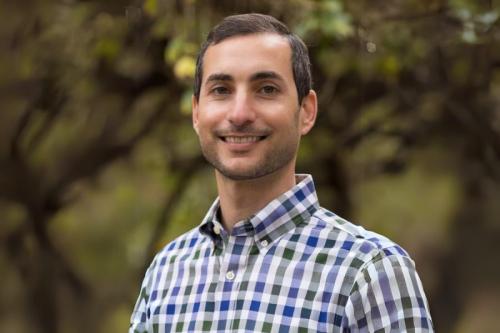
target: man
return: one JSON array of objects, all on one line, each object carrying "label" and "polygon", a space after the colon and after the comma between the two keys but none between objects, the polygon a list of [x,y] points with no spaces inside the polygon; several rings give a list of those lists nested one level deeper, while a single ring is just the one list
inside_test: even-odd
[{"label": "man", "polygon": [[300,138],[314,126],[317,110],[317,97],[311,86],[311,77],[307,49],[302,41],[284,25],[272,17],[258,14],[229,16],[211,31],[198,57],[193,100],[193,126],[198,135],[204,156],[215,169],[215,176],[219,196],[200,225],[167,245],[155,258],[147,272],[131,320],[131,332],[432,332],[432,324],[425,296],[413,262],[404,250],[384,237],[354,225],[319,206],[312,177],[308,175],[295,175],[295,164]]}]

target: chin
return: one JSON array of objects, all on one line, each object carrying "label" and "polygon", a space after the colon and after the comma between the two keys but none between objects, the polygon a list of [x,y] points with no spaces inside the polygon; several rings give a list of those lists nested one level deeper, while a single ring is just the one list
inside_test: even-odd
[{"label": "chin", "polygon": [[261,178],[277,172],[280,168],[275,166],[269,165],[261,165],[250,168],[248,166],[244,167],[237,168],[235,167],[231,168],[226,166],[217,166],[213,165],[217,170],[220,174],[226,178],[233,180],[251,180]]},{"label": "chin", "polygon": [[219,173],[225,177],[226,178],[233,180],[249,180],[258,178],[264,176],[254,170],[242,170],[240,169],[236,170],[232,169],[220,168],[221,169],[217,169]]}]

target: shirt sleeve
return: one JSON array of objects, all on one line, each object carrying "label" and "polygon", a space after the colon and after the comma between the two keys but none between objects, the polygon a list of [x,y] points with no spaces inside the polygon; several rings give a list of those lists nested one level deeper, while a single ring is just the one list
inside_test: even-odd
[{"label": "shirt sleeve", "polygon": [[394,254],[386,256],[381,253],[363,266],[357,275],[345,308],[345,315],[343,323],[344,332],[433,332],[433,326],[427,302],[421,282],[415,269],[414,262],[408,257]]},{"label": "shirt sleeve", "polygon": [[149,330],[149,301],[151,293],[152,285],[152,280],[153,272],[156,266],[156,257],[146,272],[146,273],[141,286],[140,293],[137,300],[133,311],[131,317],[130,322],[129,333],[147,333]]}]

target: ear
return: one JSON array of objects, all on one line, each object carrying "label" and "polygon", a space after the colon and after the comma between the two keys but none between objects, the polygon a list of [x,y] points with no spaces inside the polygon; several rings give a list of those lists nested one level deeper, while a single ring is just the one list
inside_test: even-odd
[{"label": "ear", "polygon": [[193,127],[197,134],[199,133],[198,126],[198,117],[199,113],[198,108],[198,101],[194,95],[192,95],[192,119]]},{"label": "ear", "polygon": [[308,95],[305,96],[302,101],[300,113],[300,129],[301,135],[305,135],[310,131],[314,124],[316,119],[317,113],[317,96],[314,90],[310,90]]}]

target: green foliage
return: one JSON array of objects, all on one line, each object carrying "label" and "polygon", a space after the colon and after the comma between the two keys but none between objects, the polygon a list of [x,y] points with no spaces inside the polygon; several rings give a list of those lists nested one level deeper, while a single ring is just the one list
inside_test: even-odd
[{"label": "green foliage", "polygon": [[459,0],[450,1],[451,7],[456,18],[457,18],[461,21],[463,28],[461,36],[463,41],[470,44],[477,43],[482,43],[481,36],[483,35],[492,29],[499,16],[499,9],[493,9],[489,8],[487,9],[475,2]]},{"label": "green foliage", "polygon": [[1,314],[0,331],[31,332],[115,332],[124,331],[145,269],[155,252],[175,237],[199,223],[216,195],[212,171],[203,161],[191,123],[192,84],[198,47],[210,28],[225,15],[247,12],[267,12],[284,20],[309,46],[320,110],[315,128],[302,140],[297,169],[314,175],[322,204],[356,223],[383,233],[405,246],[416,260],[431,304],[437,331],[443,332],[466,332],[476,322],[483,332],[497,328],[497,318],[481,304],[497,304],[500,272],[489,264],[497,259],[499,230],[500,134],[499,1],[456,0],[371,1],[312,0],[231,2],[147,0],[138,3],[123,0],[110,2],[30,2],[29,6],[10,2],[0,3],[0,12],[8,14],[0,22],[0,33],[5,51],[0,56],[0,273],[5,280],[0,291],[0,307],[9,308],[9,314]]},{"label": "green foliage", "polygon": [[351,17],[345,12],[341,1],[337,0],[317,0],[309,3],[302,21],[296,28],[296,33],[306,38],[311,35],[322,36],[325,38],[343,38],[352,36],[353,32],[353,27],[351,21]]}]

